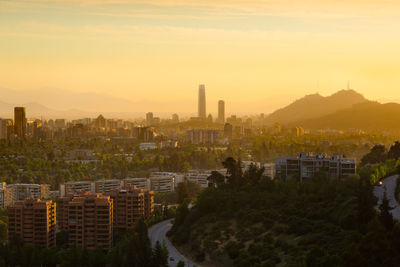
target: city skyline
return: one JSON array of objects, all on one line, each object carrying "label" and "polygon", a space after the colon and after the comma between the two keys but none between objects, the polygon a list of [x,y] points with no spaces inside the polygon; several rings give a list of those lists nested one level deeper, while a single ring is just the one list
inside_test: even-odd
[{"label": "city skyline", "polygon": [[[196,102],[191,98],[199,82],[207,84],[209,101],[217,102],[222,95],[234,112],[272,112],[279,105],[287,104],[304,95],[318,92],[322,95],[328,95],[346,86],[347,80],[351,80],[352,87],[370,99],[400,99],[398,88],[400,81],[397,72],[399,57],[396,52],[400,41],[397,34],[399,3],[394,1],[364,1],[352,0],[345,3],[331,0],[323,3],[301,0],[293,2],[289,10],[283,0],[263,2],[255,1],[167,1],[81,1],[12,1],[2,0],[0,4],[0,40],[2,44],[0,68],[4,70],[0,83],[1,91],[6,88],[20,92],[28,90],[38,93],[43,87],[80,93],[88,103],[91,99],[87,92],[110,95],[136,103],[147,103],[149,110],[165,111],[177,106],[184,112],[191,111]],[[68,108],[77,108],[70,104]]]}]

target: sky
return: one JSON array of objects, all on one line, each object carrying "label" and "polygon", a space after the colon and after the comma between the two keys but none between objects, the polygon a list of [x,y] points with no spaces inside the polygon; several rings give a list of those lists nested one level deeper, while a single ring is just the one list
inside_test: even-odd
[{"label": "sky", "polygon": [[225,100],[228,112],[268,113],[306,94],[319,93],[326,96],[346,87],[349,79],[352,88],[370,99],[400,100],[400,1],[380,0],[154,0],[145,1],[103,0],[84,1],[80,0],[0,0],[0,87],[18,91],[51,88],[80,93],[94,92],[137,102],[148,103],[148,110],[163,111],[174,109],[181,111],[197,111],[197,85],[206,84],[208,111],[216,112],[218,99]]}]

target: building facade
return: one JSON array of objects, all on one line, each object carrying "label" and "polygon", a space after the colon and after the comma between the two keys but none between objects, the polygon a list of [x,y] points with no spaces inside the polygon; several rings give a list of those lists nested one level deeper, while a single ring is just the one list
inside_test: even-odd
[{"label": "building facade", "polygon": [[154,208],[154,201],[153,192],[145,189],[139,189],[134,186],[128,186],[122,188],[113,190],[108,194],[113,201],[113,216],[114,229],[122,230],[126,230],[131,229],[138,220],[142,219],[147,220],[151,218]]},{"label": "building facade", "polygon": [[18,236],[24,243],[34,244],[41,247],[52,248],[56,246],[56,204],[50,200],[30,199],[22,201],[18,201],[12,206],[8,207],[9,225],[9,241]]},{"label": "building facade", "polygon": [[25,138],[26,132],[26,127],[27,123],[26,116],[25,107],[15,107],[14,110],[14,133],[20,138]]},{"label": "building facade", "polygon": [[7,186],[12,189],[13,193],[12,193],[14,202],[15,201],[19,201],[31,198],[34,199],[45,198],[49,197],[50,187],[48,184],[13,184]]},{"label": "building facade", "polygon": [[59,201],[63,203],[59,210],[59,218],[60,220],[59,229],[68,232],[68,241],[70,247],[84,247],[88,249],[95,249],[100,247],[107,251],[112,247],[113,241],[113,200],[108,196],[104,196],[101,194],[92,194],[88,192],[82,192],[77,195],[70,195]]},{"label": "building facade", "polygon": [[95,192],[103,194],[108,193],[115,189],[120,188],[122,184],[122,181],[117,179],[108,180],[98,180],[94,182],[95,184]]},{"label": "building facade", "polygon": [[209,170],[191,170],[186,173],[186,178],[190,181],[198,184],[203,188],[207,188],[208,186],[208,182],[207,178],[211,175],[211,171]]},{"label": "building facade", "polygon": [[1,182],[0,185],[0,208],[6,208],[11,205],[13,204],[14,200],[13,195],[13,191],[11,187],[6,185],[6,183],[5,182]]},{"label": "building facade", "polygon": [[317,174],[323,174],[330,178],[342,178],[356,174],[356,163],[355,159],[351,159],[345,158],[341,155],[336,155],[329,157],[325,154],[319,154],[314,156],[309,153],[302,152],[298,157],[279,157],[275,159],[276,177],[282,179],[298,178],[301,180],[311,178]]},{"label": "building facade", "polygon": [[150,179],[146,178],[125,178],[123,181],[123,186],[127,187],[132,186],[136,186],[136,188],[141,189],[145,189],[150,190],[151,188],[151,184]]},{"label": "building facade", "polygon": [[218,103],[218,118],[217,122],[223,124],[225,123],[225,102],[222,100],[221,99]]},{"label": "building facade", "polygon": [[206,119],[206,101],[205,86],[206,85],[202,84],[200,86],[199,84],[198,101],[198,117],[202,119]]},{"label": "building facade", "polygon": [[164,172],[153,172],[151,175],[150,179],[151,185],[151,190],[158,193],[171,192],[173,192],[175,188],[174,187],[175,174],[174,173]]}]

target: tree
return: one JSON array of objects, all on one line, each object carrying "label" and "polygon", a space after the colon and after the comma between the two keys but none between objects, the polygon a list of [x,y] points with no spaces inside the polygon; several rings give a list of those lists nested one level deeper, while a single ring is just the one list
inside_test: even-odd
[{"label": "tree", "polygon": [[179,261],[176,267],[185,267],[185,263],[183,261]]},{"label": "tree", "polygon": [[387,156],[390,159],[396,159],[400,158],[400,142],[398,141],[396,141],[390,148],[388,153]]},{"label": "tree", "polygon": [[168,267],[168,251],[164,243],[162,246],[158,240],[153,251],[153,266],[156,267]]},{"label": "tree", "polygon": [[380,213],[379,217],[382,223],[386,228],[388,230],[392,230],[394,225],[394,222],[392,214],[389,212],[394,208],[390,206],[389,201],[387,198],[387,195],[385,190],[383,197],[382,202],[379,206]]},{"label": "tree", "polygon": [[387,158],[386,149],[384,145],[375,145],[370,151],[368,154],[364,155],[364,156],[361,160],[361,161],[360,165],[363,166],[367,164],[373,164],[381,162],[384,162],[386,159]]},{"label": "tree", "polygon": [[177,200],[178,204],[181,204],[186,200],[190,198],[189,192],[188,188],[187,183],[186,181],[179,183],[177,187]]},{"label": "tree", "polygon": [[212,187],[219,187],[225,183],[225,176],[223,176],[220,172],[216,171],[212,171],[210,176],[206,179],[209,181],[209,186]]}]

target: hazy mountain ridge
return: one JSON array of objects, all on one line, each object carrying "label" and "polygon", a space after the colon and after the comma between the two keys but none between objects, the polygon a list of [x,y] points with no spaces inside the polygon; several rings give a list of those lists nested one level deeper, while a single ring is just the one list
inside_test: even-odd
[{"label": "hazy mountain ridge", "polygon": [[350,108],[345,109],[317,118],[295,122],[293,125],[300,125],[305,128],[314,129],[353,129],[376,130],[400,130],[399,117],[400,119],[400,104],[394,103],[381,104],[377,102],[370,101],[363,103],[354,105]]},{"label": "hazy mountain ridge", "polygon": [[330,114],[343,109],[349,108],[356,104],[357,104],[369,101],[354,90],[342,90],[330,96],[324,97],[318,94],[307,95],[304,97],[283,108],[279,109],[272,113],[267,118],[267,122],[272,123],[277,122],[285,124],[316,118]]}]

